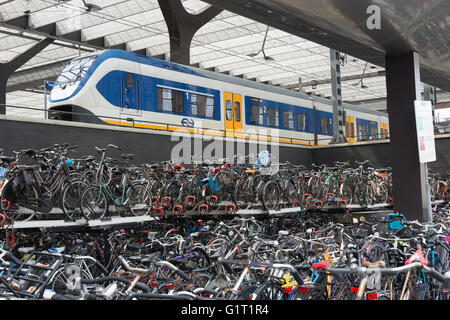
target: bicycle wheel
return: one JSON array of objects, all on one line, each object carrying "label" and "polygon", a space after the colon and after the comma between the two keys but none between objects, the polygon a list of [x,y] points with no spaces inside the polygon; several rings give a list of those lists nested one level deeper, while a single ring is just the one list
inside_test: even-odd
[{"label": "bicycle wheel", "polygon": [[128,196],[126,203],[131,212],[135,216],[142,216],[147,215],[151,212],[152,208],[152,196],[148,188],[141,184],[133,184],[131,190]]},{"label": "bicycle wheel", "polygon": [[289,180],[285,185],[285,192],[283,195],[286,201],[288,206],[292,206],[296,198],[297,200],[298,198],[298,190],[292,180]]},{"label": "bicycle wheel", "polygon": [[277,281],[270,280],[265,282],[253,292],[252,296],[252,300],[286,300],[286,297],[279,282]]},{"label": "bicycle wheel", "polygon": [[388,199],[389,195],[389,190],[388,186],[384,183],[381,183],[379,186],[379,193],[378,198],[379,196],[379,202],[382,203],[386,203]]},{"label": "bicycle wheel", "polygon": [[342,199],[347,201],[347,204],[353,204],[353,192],[348,182],[343,182],[340,186],[339,195]]},{"label": "bicycle wheel", "polygon": [[235,187],[235,191],[233,195],[233,199],[237,209],[247,209],[250,205],[251,204],[248,200],[246,188],[247,184],[247,181],[243,180],[245,181],[239,181]]},{"label": "bicycle wheel", "polygon": [[86,182],[79,180],[73,181],[68,185],[64,188],[62,195],[62,208],[65,215],[68,219],[73,220],[81,216],[81,200],[83,192],[88,186]]},{"label": "bicycle wheel", "polygon": [[[51,280],[48,286],[46,286],[50,288],[58,294],[62,294],[66,293],[69,288],[69,283],[72,281],[70,281],[66,271],[67,271],[67,266],[64,266],[57,270]],[[88,280],[93,278],[86,272],[87,271],[82,270],[80,270],[80,272],[79,276],[83,279]]]},{"label": "bicycle wheel", "polygon": [[103,190],[96,186],[91,186],[86,189],[83,193],[81,199],[81,212],[87,220],[102,219],[107,212],[108,204],[106,195]]},{"label": "bicycle wheel", "polygon": [[275,210],[279,208],[280,200],[281,196],[280,194],[280,190],[276,182],[272,180],[270,180],[264,185],[262,193],[262,200],[264,209],[268,211],[271,210]]}]

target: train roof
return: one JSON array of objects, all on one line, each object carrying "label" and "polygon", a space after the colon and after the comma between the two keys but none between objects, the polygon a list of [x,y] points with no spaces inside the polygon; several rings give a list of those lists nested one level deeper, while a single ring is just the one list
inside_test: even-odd
[{"label": "train roof", "polygon": [[[312,95],[266,84],[257,82],[250,80],[207,70],[154,58],[141,55],[131,52],[118,49],[109,49],[96,54],[105,58],[119,58],[138,61],[141,63],[163,68],[167,68],[167,66],[177,66],[181,68],[170,69],[175,71],[187,73],[233,84],[240,86],[244,86],[260,90],[271,92],[282,95],[309,100],[329,105],[333,105],[331,99]],[[383,116],[387,117],[387,114],[383,112],[369,109],[344,102],[342,104],[344,108],[358,112],[362,112],[379,116]]]}]

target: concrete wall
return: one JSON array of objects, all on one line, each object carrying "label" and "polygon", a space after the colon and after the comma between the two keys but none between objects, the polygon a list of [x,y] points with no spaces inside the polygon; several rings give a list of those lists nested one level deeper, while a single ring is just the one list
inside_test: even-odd
[{"label": "concrete wall", "polygon": [[[132,153],[136,155],[133,163],[153,163],[170,159],[173,148],[179,141],[171,141],[171,135],[165,134],[147,129],[137,129],[91,124],[70,123],[52,120],[35,120],[6,116],[0,116],[0,148],[4,149],[6,155],[13,155],[12,150],[18,151],[27,148],[44,148],[56,143],[62,143],[67,142],[71,144],[80,146],[77,153],[70,154],[74,159],[87,155],[97,155],[94,146],[103,147],[110,143],[116,144],[121,147],[122,151],[111,151],[108,156],[119,157],[121,153]],[[283,145],[279,147],[280,162],[288,161],[294,164],[303,164],[310,168],[312,164],[331,164],[335,161],[361,161],[369,159],[374,167],[378,168],[390,166],[390,146],[388,141],[381,141],[377,142],[368,142],[349,145],[341,145],[317,147],[295,147]],[[450,134],[436,138],[436,145],[437,161],[428,165],[433,171],[445,173],[450,171]],[[249,154],[249,150],[257,150],[254,144],[245,143],[245,154]],[[210,142],[202,140],[203,150]],[[193,140],[191,146],[193,154],[195,149]],[[264,146],[259,146],[261,150],[268,148]],[[238,149],[234,144],[234,150]]]},{"label": "concrete wall", "polygon": [[[76,153],[69,154],[73,158],[80,158],[87,155],[97,155],[94,146],[102,148],[112,143],[122,148],[121,152],[110,148],[108,155],[114,158],[120,158],[120,154],[125,153],[136,154],[133,163],[153,163],[170,159],[173,148],[180,142],[181,138],[173,141],[170,134],[165,134],[147,129],[141,129],[123,128],[105,125],[73,123],[51,120],[39,120],[21,119],[16,117],[0,116],[0,148],[4,148],[4,155],[13,155],[13,151],[18,151],[29,148],[38,149],[66,142],[72,145],[80,145]],[[280,162],[288,161],[297,164],[311,165],[311,151],[307,148],[279,146]],[[271,151],[271,147],[252,143],[245,143],[245,154],[254,153],[267,149]],[[220,141],[218,145],[223,144],[224,155],[212,153],[212,155],[222,158],[227,156],[226,148],[231,146],[231,153],[238,149],[236,143],[227,143]],[[196,145],[195,139],[191,139],[191,154],[195,154]],[[212,141],[206,141],[196,140],[201,143],[203,151]],[[180,157],[186,156],[180,153]]]},{"label": "concrete wall", "polygon": [[[388,141],[383,141],[381,142],[370,142],[354,144],[350,146],[346,145],[318,147],[312,149],[312,162],[315,164],[331,164],[335,161],[359,161],[370,160],[374,168],[390,167],[391,163],[390,145]],[[428,167],[433,171],[445,174],[450,171],[450,135],[442,135],[435,138],[436,153],[437,161],[428,163]],[[405,158],[404,161],[406,162],[409,160]]]}]

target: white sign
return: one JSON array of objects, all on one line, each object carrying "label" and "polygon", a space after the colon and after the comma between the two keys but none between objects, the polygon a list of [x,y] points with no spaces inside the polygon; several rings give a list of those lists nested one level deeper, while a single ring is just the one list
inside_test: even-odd
[{"label": "white sign", "polygon": [[430,101],[415,101],[414,103],[416,123],[418,144],[419,152],[419,159],[420,163],[424,163],[429,162],[436,161],[435,141],[434,136],[434,130],[432,110],[432,106]]}]

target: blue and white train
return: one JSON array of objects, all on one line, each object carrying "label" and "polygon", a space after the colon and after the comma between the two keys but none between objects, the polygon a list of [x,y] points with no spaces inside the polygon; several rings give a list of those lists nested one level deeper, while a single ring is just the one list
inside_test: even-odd
[{"label": "blue and white train", "polygon": [[[207,134],[248,138],[249,132],[256,132],[262,128],[266,128],[277,135],[280,143],[303,144],[327,144],[333,135],[331,100],[301,93],[252,81],[140,55],[120,50],[107,50],[99,53],[82,56],[74,59],[63,69],[56,81],[50,95],[50,111],[51,117],[64,120],[89,122],[170,131],[181,129]],[[388,137],[388,118],[386,114],[343,103],[346,121],[346,135],[349,142]]]}]

